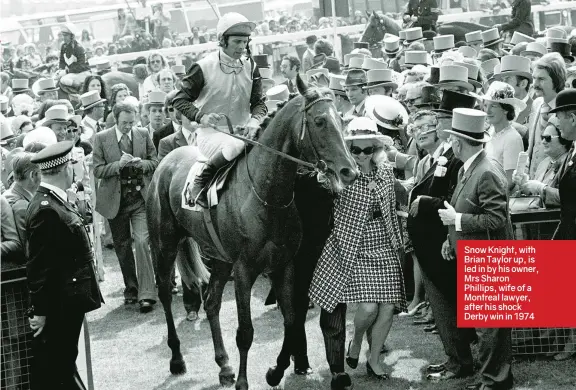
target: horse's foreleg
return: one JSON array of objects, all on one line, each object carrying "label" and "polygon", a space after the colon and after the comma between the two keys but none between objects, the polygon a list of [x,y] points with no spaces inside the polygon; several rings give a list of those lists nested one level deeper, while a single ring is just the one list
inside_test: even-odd
[{"label": "horse's foreleg", "polygon": [[219,378],[221,386],[231,386],[235,381],[235,373],[231,366],[229,366],[229,358],[223,342],[222,334],[219,317],[224,289],[232,270],[232,265],[218,260],[212,260],[211,265],[211,274],[204,306],[205,311],[210,325],[214,347],[215,355],[215,360],[220,368]]},{"label": "horse's foreleg", "polygon": [[293,353],[294,325],[295,316],[294,303],[294,265],[291,260],[282,272],[277,272],[273,274],[272,278],[273,285],[284,320],[284,338],[282,347],[277,359],[276,366],[270,368],[266,375],[266,380],[269,386],[278,386],[284,375],[284,371],[290,366],[290,357]]},{"label": "horse's foreleg", "polygon": [[158,288],[158,294],[164,310],[168,331],[168,336],[167,343],[172,352],[172,356],[170,362],[170,372],[175,375],[185,374],[186,368],[180,348],[180,342],[177,333],[172,312],[172,308],[171,277],[174,267],[178,246],[177,240],[175,243],[173,238],[169,239],[165,238],[168,240],[161,243],[161,249],[155,249],[152,244],[152,252],[155,259],[156,269],[156,276]]},{"label": "horse's foreleg", "polygon": [[235,272],[235,292],[238,316],[238,326],[236,340],[240,355],[240,365],[236,387],[237,390],[248,390],[247,371],[247,361],[248,353],[253,341],[254,331],[252,323],[250,301],[251,303],[251,290],[257,276],[256,272],[253,271],[241,260],[236,263],[234,270]]}]

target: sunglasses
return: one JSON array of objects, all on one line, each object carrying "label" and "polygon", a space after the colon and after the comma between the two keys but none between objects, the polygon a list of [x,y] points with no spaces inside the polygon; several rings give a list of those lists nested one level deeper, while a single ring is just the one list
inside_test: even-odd
[{"label": "sunglasses", "polygon": [[67,133],[75,133],[79,131],[80,130],[76,127],[70,127],[66,129]]},{"label": "sunglasses", "polygon": [[363,149],[357,146],[352,146],[350,149],[351,153],[357,155],[361,155],[359,154],[364,153],[365,155],[369,155],[373,154],[375,149],[373,146],[367,147]]},{"label": "sunglasses", "polygon": [[175,110],[175,108],[174,107],[170,107],[166,110],[168,110],[168,112],[174,112]]},{"label": "sunglasses", "polygon": [[546,143],[550,143],[551,142],[553,138],[559,138],[559,136],[543,135],[541,137],[542,140],[548,142]]}]

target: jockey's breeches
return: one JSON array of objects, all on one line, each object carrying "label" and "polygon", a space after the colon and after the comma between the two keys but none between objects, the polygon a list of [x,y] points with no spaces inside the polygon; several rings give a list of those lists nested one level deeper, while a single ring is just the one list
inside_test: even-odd
[{"label": "jockey's breeches", "polygon": [[211,128],[200,127],[196,131],[197,141],[197,145],[203,155],[209,159],[219,151],[221,151],[223,155],[228,161],[232,161],[234,159],[244,150],[245,144],[243,141],[234,138],[229,135],[221,133]]}]

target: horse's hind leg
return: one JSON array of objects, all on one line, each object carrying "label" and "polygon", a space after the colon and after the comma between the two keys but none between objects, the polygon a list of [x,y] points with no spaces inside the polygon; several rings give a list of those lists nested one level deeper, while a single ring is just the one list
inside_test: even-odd
[{"label": "horse's hind leg", "polygon": [[235,265],[235,291],[238,316],[238,326],[236,340],[240,355],[240,365],[236,387],[237,390],[248,390],[247,371],[247,363],[248,353],[253,341],[254,331],[252,323],[250,301],[251,303],[251,293],[252,287],[258,274],[248,266],[244,261],[240,260]]},{"label": "horse's hind leg", "polygon": [[290,357],[293,353],[294,329],[295,316],[294,303],[294,265],[291,260],[283,271],[273,273],[272,278],[273,285],[284,320],[284,338],[281,350],[277,358],[276,366],[270,368],[266,375],[266,380],[269,386],[278,386],[283,377],[284,372],[290,365]]},{"label": "horse's hind leg", "polygon": [[222,297],[224,289],[232,270],[232,264],[227,263],[217,260],[211,260],[211,275],[206,296],[204,307],[210,325],[214,347],[215,355],[215,360],[220,368],[219,378],[221,386],[231,386],[235,381],[235,372],[229,364],[229,357],[225,348],[223,340],[219,317],[222,301]]}]

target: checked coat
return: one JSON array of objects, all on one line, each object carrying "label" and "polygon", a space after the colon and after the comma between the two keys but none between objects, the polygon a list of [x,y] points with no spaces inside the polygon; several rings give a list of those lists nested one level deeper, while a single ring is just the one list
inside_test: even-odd
[{"label": "checked coat", "polygon": [[332,312],[339,303],[362,302],[394,303],[399,310],[405,310],[405,295],[403,279],[398,253],[402,245],[399,223],[396,214],[396,198],[394,190],[394,178],[393,169],[386,165],[380,165],[369,174],[361,174],[354,184],[344,190],[336,200],[334,212],[334,227],[328,239],[314,273],[309,293],[310,298],[326,311]]}]

